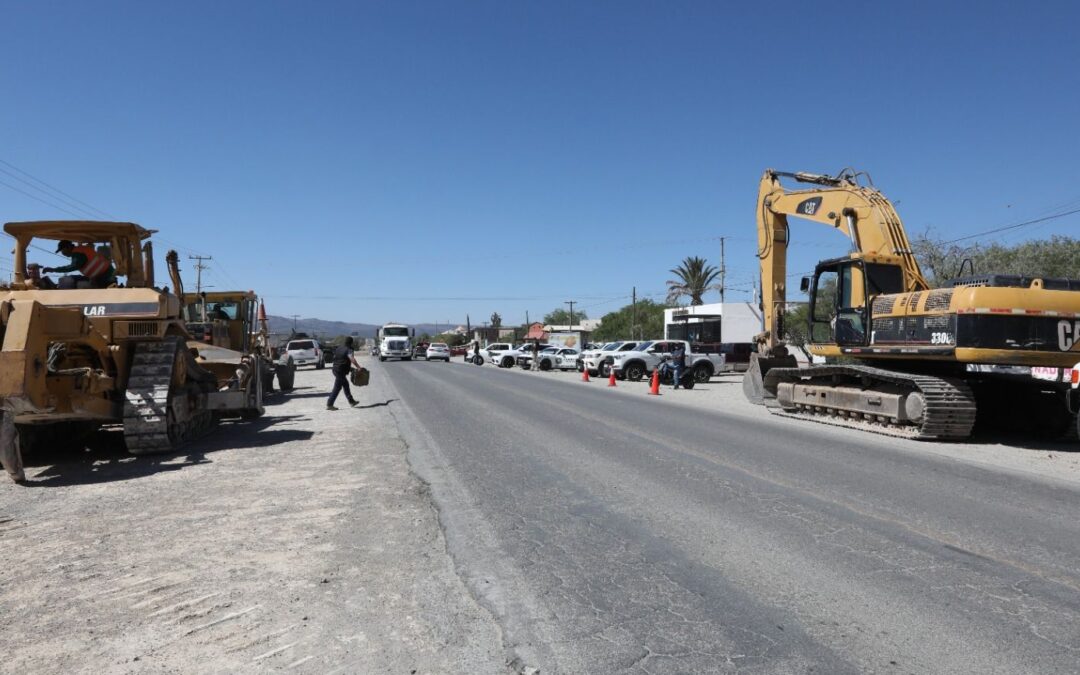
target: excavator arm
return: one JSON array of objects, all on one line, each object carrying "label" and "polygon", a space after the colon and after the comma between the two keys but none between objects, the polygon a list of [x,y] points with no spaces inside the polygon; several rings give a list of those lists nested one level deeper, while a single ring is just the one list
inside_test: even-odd
[{"label": "excavator arm", "polygon": [[[773,354],[782,348],[783,329],[782,320],[786,302],[787,251],[790,239],[788,217],[793,216],[821,223],[839,231],[849,239],[853,256],[872,256],[877,259],[894,262],[902,269],[905,291],[925,290],[929,287],[913,254],[906,232],[891,202],[875,188],[858,184],[860,174],[847,169],[835,177],[814,174],[780,172],[768,169],[760,180],[757,208],[757,222],[763,310],[765,320],[764,331],[759,341],[766,353]],[[816,187],[798,190],[787,190],[779,181],[783,177]]]}]

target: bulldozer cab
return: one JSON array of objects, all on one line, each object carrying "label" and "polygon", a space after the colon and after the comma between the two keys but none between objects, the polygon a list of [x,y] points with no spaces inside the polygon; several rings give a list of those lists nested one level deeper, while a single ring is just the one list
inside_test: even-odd
[{"label": "bulldozer cab", "polygon": [[4,231],[15,239],[13,290],[32,290],[48,287],[40,273],[41,267],[52,266],[30,261],[30,255],[53,262],[58,242],[67,240],[79,245],[91,245],[112,262],[118,277],[125,277],[125,285],[132,288],[153,287],[154,281],[152,247],[148,240],[155,231],[146,229],[134,223],[91,221],[30,221],[5,223]]},{"label": "bulldozer cab", "polygon": [[253,345],[254,335],[257,331],[256,321],[257,313],[257,296],[252,292],[228,292],[185,294],[184,318],[193,339],[206,344],[242,352],[250,351]]}]

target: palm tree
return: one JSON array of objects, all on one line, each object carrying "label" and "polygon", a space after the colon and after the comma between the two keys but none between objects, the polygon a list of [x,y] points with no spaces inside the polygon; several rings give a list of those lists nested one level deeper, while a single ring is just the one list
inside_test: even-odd
[{"label": "palm tree", "polygon": [[690,305],[703,305],[702,295],[706,292],[714,289],[713,283],[720,274],[719,269],[706,263],[705,259],[696,257],[686,257],[677,268],[669,271],[679,279],[667,281],[668,289],[667,300],[668,304],[675,304],[681,297],[690,296]]}]

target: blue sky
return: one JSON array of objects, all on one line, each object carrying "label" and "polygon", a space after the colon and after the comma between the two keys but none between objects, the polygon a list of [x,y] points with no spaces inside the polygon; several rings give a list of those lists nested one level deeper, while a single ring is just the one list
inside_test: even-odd
[{"label": "blue sky", "polygon": [[[849,165],[866,171],[895,203],[911,235],[930,227],[946,237],[959,237],[1079,205],[1080,3],[799,3],[517,2],[0,2],[6,56],[0,72],[0,181],[46,200],[48,205],[0,184],[0,216],[4,221],[63,218],[86,215],[17,181],[21,169],[110,216],[159,229],[158,252],[179,248],[190,287],[195,277],[186,255],[213,255],[204,283],[220,288],[253,288],[265,297],[270,313],[362,322],[482,322],[497,310],[508,324],[535,318],[571,299],[595,318],[628,302],[631,288],[662,301],[669,270],[690,254],[719,264],[719,237],[725,235],[730,299],[746,299],[756,272],[754,214],[757,183],[764,168],[831,173]],[[814,224],[797,223],[789,269],[795,274],[845,250],[843,237]],[[1079,214],[998,235],[1002,242],[1080,232]]]}]

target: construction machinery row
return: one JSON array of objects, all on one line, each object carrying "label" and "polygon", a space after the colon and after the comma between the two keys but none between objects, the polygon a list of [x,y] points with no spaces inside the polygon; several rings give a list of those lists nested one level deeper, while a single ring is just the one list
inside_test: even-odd
[{"label": "construction machinery row", "polygon": [[[217,293],[212,297],[184,293],[175,251],[166,256],[172,289],[155,285],[151,231],[132,223],[87,221],[44,221],[5,224],[4,230],[15,239],[13,282],[0,290],[0,461],[13,480],[24,481],[22,453],[34,447],[79,443],[102,425],[120,425],[128,451],[135,455],[170,452],[210,430],[220,419],[261,417],[275,374],[282,389],[292,389],[291,365],[273,358],[267,338],[264,311],[253,292]],[[52,253],[39,244],[64,241],[99,248],[125,282],[95,289],[85,278],[68,277],[55,284],[27,259],[30,248]],[[221,311],[211,318],[206,310],[209,300]]]}]

